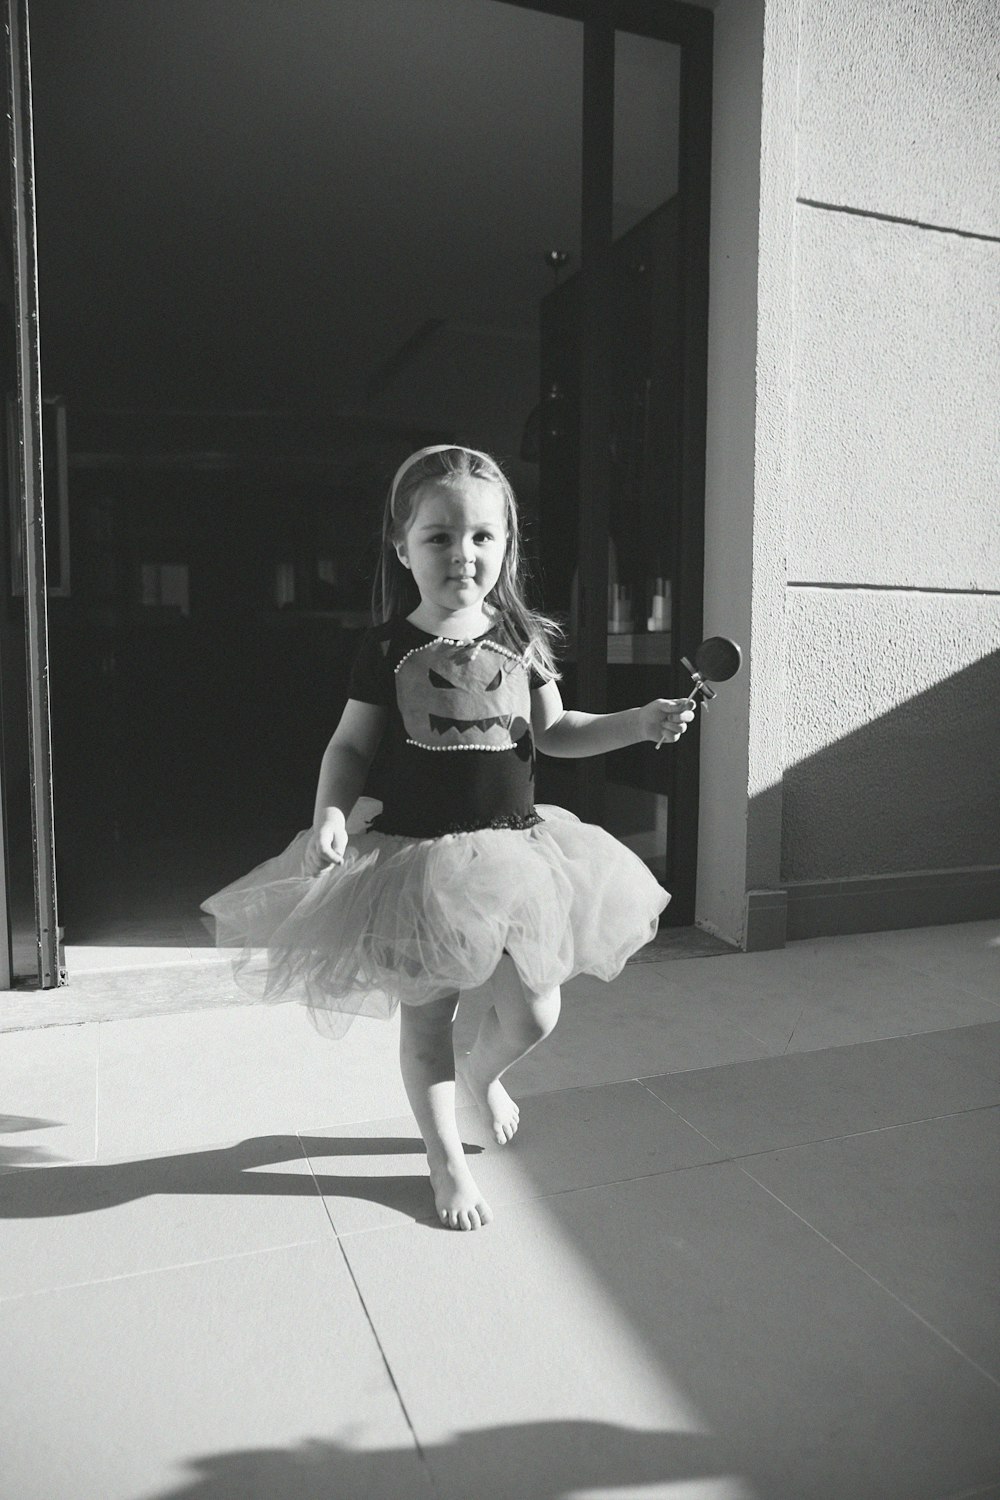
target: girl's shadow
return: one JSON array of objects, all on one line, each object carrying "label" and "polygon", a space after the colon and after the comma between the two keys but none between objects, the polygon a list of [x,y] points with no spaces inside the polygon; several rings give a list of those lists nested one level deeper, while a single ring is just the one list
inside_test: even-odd
[{"label": "girl's shadow", "polygon": [[[373,1496],[428,1500],[440,1494],[537,1500],[564,1500],[577,1495],[622,1495],[633,1489],[646,1495],[678,1492],[734,1496],[733,1480],[720,1445],[707,1434],[629,1429],[609,1422],[567,1419],[510,1424],[458,1432],[452,1438],[422,1448],[419,1458],[413,1449],[360,1451],[330,1439],[308,1439],[293,1447],[224,1452],[186,1460],[191,1477],[168,1491],[160,1491],[158,1500],[337,1500],[364,1500]],[[750,1491],[739,1484],[741,1496]]]},{"label": "girl's shadow", "polygon": [[[411,1137],[344,1137],[275,1135],[250,1138],[228,1147],[173,1154],[126,1162],[21,1168],[0,1175],[0,1218],[16,1219],[72,1216],[114,1207],[151,1195],[262,1194],[360,1198],[413,1218],[437,1223],[429,1200],[427,1175],[337,1175],[309,1172],[269,1172],[259,1169],[282,1162],[314,1162],[321,1157],[398,1156],[424,1153],[423,1142]],[[481,1153],[482,1146],[465,1143],[466,1154]]]}]

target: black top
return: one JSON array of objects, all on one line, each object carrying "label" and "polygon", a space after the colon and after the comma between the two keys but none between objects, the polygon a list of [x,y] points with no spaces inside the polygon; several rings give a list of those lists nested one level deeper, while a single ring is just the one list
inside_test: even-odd
[{"label": "black top", "polygon": [[522,654],[506,643],[500,624],[475,640],[457,641],[428,634],[402,617],[365,631],[351,675],[348,697],[388,708],[386,782],[382,813],[369,825],[378,831],[424,838],[488,828],[527,828],[541,821],[534,808],[534,748],[530,725],[531,691],[546,679],[526,665]]}]

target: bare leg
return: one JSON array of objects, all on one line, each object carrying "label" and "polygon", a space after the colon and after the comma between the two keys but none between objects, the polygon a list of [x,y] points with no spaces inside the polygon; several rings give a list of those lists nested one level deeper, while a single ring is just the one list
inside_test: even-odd
[{"label": "bare leg", "polygon": [[463,1066],[463,1076],[497,1142],[503,1145],[512,1138],[518,1127],[520,1110],[499,1080],[502,1074],[550,1033],[558,1020],[561,1002],[560,989],[537,993],[525,989],[511,959],[504,956],[493,979],[494,1003],[483,1017],[476,1040]]},{"label": "bare leg", "polygon": [[452,1027],[458,1004],[456,993],[422,1006],[401,1005],[400,1066],[407,1095],[426,1148],[432,1186],[439,1218],[447,1227],[465,1230],[476,1229],[490,1222],[493,1213],[476,1185],[465,1158],[455,1114],[455,1067]]}]

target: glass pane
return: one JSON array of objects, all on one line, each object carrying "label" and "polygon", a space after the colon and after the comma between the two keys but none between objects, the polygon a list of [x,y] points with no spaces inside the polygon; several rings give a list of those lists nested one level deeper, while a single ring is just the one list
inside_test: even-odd
[{"label": "glass pane", "polygon": [[[680,48],[664,42],[620,32],[616,36],[615,79],[614,222],[611,383],[611,481],[609,501],[608,708],[612,711],[668,694],[672,645],[670,625],[675,578],[673,532],[675,498],[678,492],[681,379],[678,286],[678,159]],[[671,749],[653,753],[649,745],[638,745],[607,757],[604,823],[663,878],[665,872]]]},{"label": "glass pane", "polygon": [[[366,622],[382,504],[394,468],[416,446],[448,439],[491,450],[504,461],[523,507],[530,551],[539,547],[542,429],[551,424],[540,367],[544,299],[580,265],[582,25],[494,0],[301,0],[293,6],[88,0],[32,0],[41,297],[48,389],[66,399],[73,590],[52,609],[55,764],[67,942],[207,943],[196,900],[280,846],[309,820],[320,756],[341,709],[359,628]],[[569,609],[570,578],[559,571],[576,546],[575,492],[567,490],[552,515],[559,562],[550,607]]]}]

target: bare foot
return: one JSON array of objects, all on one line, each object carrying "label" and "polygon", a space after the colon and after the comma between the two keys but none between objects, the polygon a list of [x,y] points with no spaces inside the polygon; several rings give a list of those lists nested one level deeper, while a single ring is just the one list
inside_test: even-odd
[{"label": "bare foot", "polygon": [[457,1061],[464,1081],[473,1097],[486,1124],[490,1127],[497,1142],[502,1145],[510,1141],[518,1129],[519,1119],[519,1107],[507,1092],[499,1078],[483,1082],[477,1077],[471,1052]]},{"label": "bare foot", "polygon": [[493,1215],[490,1207],[483,1197],[462,1157],[457,1161],[443,1159],[438,1164],[429,1160],[430,1177],[439,1219],[446,1227],[461,1230],[475,1230],[491,1222]]}]

